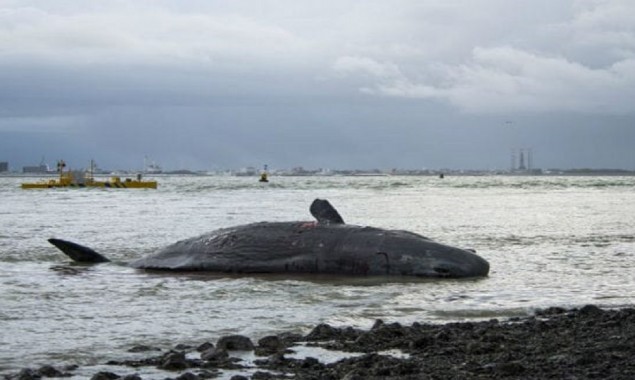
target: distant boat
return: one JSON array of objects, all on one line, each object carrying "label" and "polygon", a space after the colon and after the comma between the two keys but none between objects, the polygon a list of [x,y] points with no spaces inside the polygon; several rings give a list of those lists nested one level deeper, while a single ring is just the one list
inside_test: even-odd
[{"label": "distant boat", "polygon": [[95,166],[92,160],[89,171],[77,171],[65,170],[67,164],[61,159],[57,164],[59,174],[59,178],[45,181],[30,183],[22,183],[20,188],[25,189],[67,188],[65,187],[74,188],[92,187],[111,188],[146,188],[157,189],[157,181],[143,181],[140,173],[136,179],[127,178],[123,180],[118,176],[111,177],[110,180],[102,181],[94,179],[93,175]]},{"label": "distant boat", "polygon": [[268,179],[268,174],[267,170],[268,168],[268,164],[267,166],[265,163],[264,168],[260,176],[259,182],[265,183],[270,181]]},{"label": "distant boat", "polygon": [[149,174],[159,174],[163,173],[163,171],[161,167],[153,161],[149,161],[147,155],[144,159],[144,173]]}]

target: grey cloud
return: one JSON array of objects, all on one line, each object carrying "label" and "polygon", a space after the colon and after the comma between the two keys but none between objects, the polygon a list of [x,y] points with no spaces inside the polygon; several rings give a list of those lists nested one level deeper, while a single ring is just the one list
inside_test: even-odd
[{"label": "grey cloud", "polygon": [[[488,49],[476,48],[471,62],[457,66],[446,66],[443,77],[437,77],[437,83],[426,84],[414,82],[400,74],[397,66],[375,63],[374,70],[356,65],[358,69],[373,74],[379,78],[379,83],[373,87],[365,87],[360,90],[365,92],[380,95],[422,98],[435,98],[444,99],[468,112],[504,113],[515,112],[569,111],[587,113],[633,113],[631,98],[635,98],[635,60],[620,61],[605,69],[592,69],[562,58],[541,56],[511,48],[500,48]],[[391,76],[379,72],[379,67],[388,67],[393,68]],[[358,63],[365,60],[357,58]]]},{"label": "grey cloud", "polygon": [[[104,2],[9,0],[0,4],[0,144],[1,160],[38,160],[40,156],[74,155],[81,163],[93,157],[104,166],[138,166],[146,154],[168,167],[236,167],[250,165],[337,167],[507,167],[510,146],[529,143],[555,166],[585,162],[577,153],[584,151],[602,163],[631,167],[628,127],[634,115],[629,102],[635,95],[634,41],[635,5],[628,0],[586,1],[520,1],[494,0],[418,1],[246,1],[114,1]],[[517,144],[503,128],[505,120],[514,120],[519,129],[531,131]],[[600,151],[593,152],[586,141],[596,128],[605,132]],[[571,135],[575,123],[581,136]],[[549,133],[549,142],[536,136]]]},{"label": "grey cloud", "polygon": [[[506,39],[500,35],[498,39],[480,40],[472,49],[469,56],[456,63],[451,56],[437,57],[431,62],[421,62],[420,57],[386,56],[381,57],[369,56],[340,57],[333,66],[335,70],[357,78],[361,75],[367,77],[358,87],[361,92],[377,95],[429,99],[442,99],[462,110],[475,113],[488,113],[566,111],[588,113],[632,113],[631,100],[635,94],[635,74],[633,70],[635,51],[635,3],[623,1],[608,2],[578,2],[576,7],[572,7],[565,20],[550,20],[546,23],[538,23],[528,29],[524,23]],[[499,22],[490,16],[490,22]],[[600,59],[604,64],[597,66]],[[459,40],[469,41],[468,37]],[[509,15],[503,13],[502,19]]]}]

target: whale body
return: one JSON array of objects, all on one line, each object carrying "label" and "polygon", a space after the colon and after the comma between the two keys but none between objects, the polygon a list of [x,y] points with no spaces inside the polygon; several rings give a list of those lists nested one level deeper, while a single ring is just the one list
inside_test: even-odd
[{"label": "whale body", "polygon": [[[177,242],[129,264],[134,268],[152,270],[187,271],[204,271],[220,273],[256,274],[261,273],[304,273],[366,276],[404,276],[457,278],[486,276],[489,271],[489,263],[474,252],[438,243],[418,234],[400,230],[390,230],[345,224],[338,212],[325,200],[316,199],[311,206],[310,211],[317,221],[299,222],[261,222],[221,229],[199,236]],[[90,248],[61,239],[48,240],[76,262],[105,262],[109,260]]]}]

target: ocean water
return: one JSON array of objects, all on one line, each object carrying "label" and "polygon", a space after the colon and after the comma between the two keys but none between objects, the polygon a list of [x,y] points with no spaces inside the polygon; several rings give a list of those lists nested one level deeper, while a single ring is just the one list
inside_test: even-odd
[{"label": "ocean water", "polygon": [[[0,374],[45,364],[75,364],[95,370],[108,360],[121,360],[127,349],[139,344],[168,348],[178,343],[199,344],[232,333],[246,334],[254,339],[284,330],[305,333],[318,323],[369,328],[377,318],[404,323],[419,321],[436,323],[530,315],[535,309],[553,306],[575,307],[591,303],[611,308],[635,304],[635,177],[445,177],[272,177],[270,184],[259,184],[256,178],[197,176],[158,176],[158,190],[78,189],[20,190],[20,182],[33,179],[0,176]],[[313,198],[328,198],[348,223],[410,230],[447,244],[474,249],[492,265],[488,278],[464,280],[437,280],[312,277],[256,276],[224,276],[204,274],[150,274],[128,268],[124,263],[175,241],[223,227],[259,221],[312,220],[308,208]],[[112,263],[88,266],[74,264],[45,240],[54,236],[85,244],[112,259]]]}]

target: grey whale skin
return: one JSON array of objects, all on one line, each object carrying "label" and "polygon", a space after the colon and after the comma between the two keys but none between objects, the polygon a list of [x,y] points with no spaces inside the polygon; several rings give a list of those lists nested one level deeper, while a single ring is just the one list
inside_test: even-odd
[{"label": "grey whale skin", "polygon": [[[305,273],[368,276],[404,276],[457,278],[488,276],[489,263],[471,251],[440,244],[422,236],[408,231],[383,229],[345,224],[338,212],[325,200],[316,199],[309,209],[318,222],[262,222],[220,229],[200,236],[177,242],[129,264],[134,268],[154,270],[185,271],[201,271],[250,274],[265,273]],[[76,262],[105,262],[109,260],[88,247],[60,239],[49,239],[49,241]]]}]

